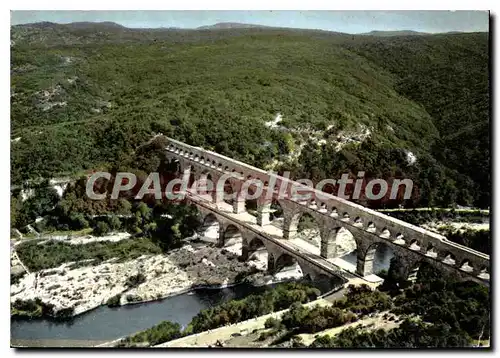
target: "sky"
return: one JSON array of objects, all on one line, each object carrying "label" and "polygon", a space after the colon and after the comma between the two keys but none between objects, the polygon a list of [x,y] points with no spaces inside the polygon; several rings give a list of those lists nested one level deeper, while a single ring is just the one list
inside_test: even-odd
[{"label": "sky", "polygon": [[485,11],[347,11],[331,11],[327,10],[317,11],[275,11],[267,10],[237,11],[233,10],[223,11],[201,11],[197,10],[189,11],[153,11],[136,10],[132,11],[11,11],[11,25],[46,21],[60,23],[87,21],[93,22],[112,21],[127,27],[138,28],[147,28],[170,27],[191,28],[223,22],[237,22],[282,27],[317,29],[349,33],[360,33],[375,30],[383,31],[408,30],[433,33],[440,32],[459,31],[463,32],[488,31],[489,23],[489,14]]}]

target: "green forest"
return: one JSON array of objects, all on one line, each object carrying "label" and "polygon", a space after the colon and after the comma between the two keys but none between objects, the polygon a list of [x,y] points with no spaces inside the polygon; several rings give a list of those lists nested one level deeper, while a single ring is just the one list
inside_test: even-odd
[{"label": "green forest", "polygon": [[[192,31],[155,30],[77,29],[68,25],[12,26],[11,69],[11,184],[18,186],[37,179],[76,175],[93,170],[116,167],[131,161],[139,147],[159,132],[194,145],[203,147],[265,169],[290,170],[293,177],[313,179],[337,178],[343,173],[366,172],[365,178],[412,178],[416,189],[411,199],[363,203],[373,207],[466,205],[484,208],[490,206],[490,192],[488,34],[484,33],[384,37],[358,36],[310,30],[246,29]],[[265,125],[279,114],[284,118],[275,129]],[[417,158],[415,162],[408,161],[409,151]]]}]

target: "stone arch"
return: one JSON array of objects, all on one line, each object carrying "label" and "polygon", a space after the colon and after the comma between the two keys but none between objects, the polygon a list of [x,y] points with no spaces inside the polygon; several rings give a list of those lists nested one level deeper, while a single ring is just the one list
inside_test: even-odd
[{"label": "stone arch", "polygon": [[[240,246],[241,247],[243,242],[243,236],[239,228],[232,224],[228,224],[225,228],[223,235],[218,236],[220,237],[219,246],[222,247],[227,247],[232,246],[236,247]],[[241,251],[241,249],[240,250],[237,251]]]},{"label": "stone arch", "polygon": [[412,239],[409,244],[408,248],[413,251],[420,251],[421,249],[421,245],[417,239]]},{"label": "stone arch", "polygon": [[477,276],[479,278],[485,280],[490,280],[490,272],[488,267],[484,266],[483,266],[479,268],[479,272]]},{"label": "stone arch", "polygon": [[300,239],[320,249],[322,240],[321,237],[321,231],[322,226],[314,216],[306,212],[300,212],[295,214],[292,220],[291,229],[295,229],[295,235],[292,237],[295,239]]},{"label": "stone arch", "polygon": [[363,227],[363,223],[362,218],[358,216],[358,217],[355,218],[353,222],[353,226],[360,227],[362,228]]},{"label": "stone arch", "polygon": [[319,209],[319,203],[314,199],[310,199],[308,203],[308,207],[312,209],[317,210]]},{"label": "stone arch", "polygon": [[328,212],[328,208],[326,203],[321,201],[318,201],[317,210],[322,213],[326,214]]},{"label": "stone arch", "polygon": [[440,258],[442,259],[440,261],[445,264],[452,265],[450,266],[454,266],[458,263],[455,261],[457,261],[455,257],[451,252],[446,251],[444,252],[443,252]]},{"label": "stone arch", "polygon": [[228,178],[224,183],[223,189],[224,191],[224,195],[223,200],[225,203],[230,205],[233,206],[234,202],[233,196],[235,191],[234,189],[234,185],[231,178]]},{"label": "stone arch", "polygon": [[380,232],[379,237],[388,239],[389,238],[391,237],[391,234],[388,228],[384,227]]},{"label": "stone arch", "polygon": [[304,276],[304,272],[300,264],[296,258],[286,253],[282,253],[274,259],[274,263],[273,268],[271,272],[276,279],[281,280],[289,278],[301,278]]},{"label": "stone arch", "polygon": [[461,261],[458,267],[461,270],[468,273],[473,272],[474,269],[470,260],[469,259],[465,259]]},{"label": "stone arch", "polygon": [[257,236],[254,236],[248,243],[248,250],[249,254],[263,249],[267,250],[267,248],[265,244],[263,239],[262,239]]},{"label": "stone arch", "polygon": [[352,256],[353,258],[352,262],[355,263],[355,255],[358,249],[358,243],[355,239],[354,236],[350,230],[343,226],[339,226],[333,230],[335,237],[336,252],[336,256],[339,257],[345,258],[345,256]]},{"label": "stone arch", "polygon": [[393,243],[401,245],[405,245],[406,241],[406,239],[403,234],[399,233],[397,233],[394,238]]},{"label": "stone arch", "polygon": [[425,256],[433,258],[437,258],[438,254],[437,250],[436,252],[436,247],[431,243],[429,243],[427,247],[425,252]]},{"label": "stone arch", "polygon": [[208,198],[213,201],[215,190],[215,185],[213,179],[212,173],[207,169],[203,169],[199,171],[200,173],[196,180],[196,186],[192,186],[196,191],[197,195],[199,195]]},{"label": "stone arch", "polygon": [[[239,191],[241,191],[237,199],[241,208],[240,211],[245,211],[255,217],[259,217],[259,201],[261,201],[265,191],[258,187],[259,178],[253,178],[250,174],[247,178],[247,183],[250,179],[252,182],[247,185],[243,193],[243,182],[238,182],[237,186]],[[261,194],[259,198],[257,194],[260,192]]]},{"label": "stone arch", "polygon": [[200,235],[204,241],[208,241],[213,243],[218,244],[222,228],[221,224],[217,217],[212,213],[208,213],[203,219],[203,223],[200,231]]},{"label": "stone arch", "polygon": [[376,225],[372,222],[371,221],[369,222],[368,223],[366,227],[366,231],[368,232],[375,233],[377,229],[376,230]]},{"label": "stone arch", "polygon": [[396,254],[390,244],[382,241],[377,241],[368,246],[364,253],[359,250],[357,257],[357,271],[360,275],[365,276],[372,274],[377,274],[383,271],[388,271],[389,269],[391,260]]},{"label": "stone arch", "polygon": [[251,265],[262,271],[267,271],[268,269],[269,256],[271,255],[268,250],[263,239],[262,239],[257,236],[252,237],[247,243],[247,247],[244,249],[246,258],[252,263]]},{"label": "stone arch", "polygon": [[169,160],[167,160],[167,166],[168,170],[173,172],[174,173],[180,173],[181,167],[180,161],[176,158],[174,157]]}]

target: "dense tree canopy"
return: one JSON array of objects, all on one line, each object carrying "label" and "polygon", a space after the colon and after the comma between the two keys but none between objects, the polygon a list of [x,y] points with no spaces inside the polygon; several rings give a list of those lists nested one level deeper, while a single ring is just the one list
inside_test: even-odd
[{"label": "dense tree canopy", "polygon": [[[119,166],[132,158],[135,151],[155,133],[161,132],[193,145],[204,147],[260,167],[292,170],[293,175],[312,179],[337,178],[340,173],[367,172],[366,177],[411,178],[417,188],[411,200],[367,203],[375,207],[400,205],[467,205],[488,206],[490,190],[488,64],[488,35],[483,33],[381,38],[302,30],[266,29],[242,29],[223,31],[135,31],[102,29],[99,33],[56,25],[54,27],[17,27],[13,29],[11,101],[12,142],[11,161],[13,183],[21,184],[24,180]],[[148,172],[159,165],[158,158],[138,158],[135,168]],[[283,119],[277,128],[265,127],[279,112]],[[407,160],[408,151],[417,157],[414,165]]]}]

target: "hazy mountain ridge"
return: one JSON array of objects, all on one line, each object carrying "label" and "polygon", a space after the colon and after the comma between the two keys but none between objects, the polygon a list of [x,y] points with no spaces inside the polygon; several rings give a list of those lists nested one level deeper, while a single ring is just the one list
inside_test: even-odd
[{"label": "hazy mountain ridge", "polygon": [[270,28],[273,26],[268,26],[262,25],[252,24],[233,22],[220,22],[222,23],[217,23],[212,25],[208,25],[197,27],[196,29],[200,30],[215,29],[224,29],[245,28]]},{"label": "hazy mountain ridge", "polygon": [[398,36],[417,36],[430,35],[430,33],[408,30],[386,31],[375,30],[365,33],[361,33],[358,35],[369,36],[377,36],[381,37]]}]

